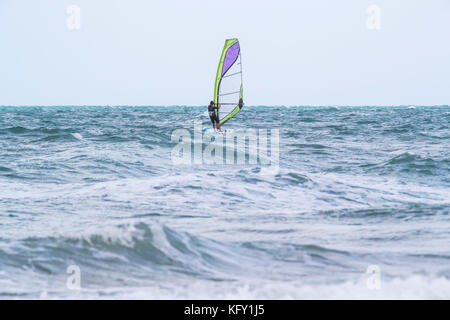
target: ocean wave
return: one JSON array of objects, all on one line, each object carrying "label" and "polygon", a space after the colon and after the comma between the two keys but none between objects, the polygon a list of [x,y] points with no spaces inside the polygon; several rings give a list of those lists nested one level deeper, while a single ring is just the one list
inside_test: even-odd
[{"label": "ocean wave", "polygon": [[375,164],[365,164],[360,166],[364,168],[369,172],[373,171],[377,171],[384,174],[391,173],[392,171],[396,171],[404,173],[413,173],[428,176],[436,175],[440,176],[450,168],[450,160],[440,156],[432,157],[428,156],[426,157],[409,152],[404,152],[382,162]]},{"label": "ocean wave", "polygon": [[151,270],[155,274],[164,270],[207,279],[214,279],[223,277],[230,268],[236,272],[239,268],[240,261],[249,260],[244,255],[240,255],[233,246],[226,246],[218,242],[184,232],[179,232],[162,224],[155,224],[149,225],[143,222],[133,224],[124,224],[103,228],[100,233],[87,231],[71,235],[67,234],[56,236],[25,238],[13,244],[1,238],[0,257],[2,268],[18,268],[30,270],[37,274],[52,275],[61,274],[68,264],[77,264],[90,273],[102,270],[107,270],[126,264],[130,270],[140,276],[147,271]]},{"label": "ocean wave", "polygon": [[15,134],[36,133],[41,134],[39,133],[46,134],[57,134],[70,132],[73,129],[69,128],[55,128],[41,127],[31,128],[20,126],[16,126],[12,127],[0,128],[0,134],[10,133]]},{"label": "ocean wave", "polygon": [[440,204],[409,203],[405,204],[401,204],[393,207],[386,208],[373,206],[375,207],[361,209],[344,209],[326,210],[319,212],[329,218],[346,219],[358,219],[362,221],[373,223],[373,220],[386,222],[392,220],[397,220],[410,221],[416,219],[422,219],[431,216],[444,215],[448,214],[449,203]]}]

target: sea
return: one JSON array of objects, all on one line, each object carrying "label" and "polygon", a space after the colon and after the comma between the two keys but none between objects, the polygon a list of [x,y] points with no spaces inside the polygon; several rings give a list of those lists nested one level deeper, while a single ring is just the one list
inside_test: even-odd
[{"label": "sea", "polygon": [[[450,106],[245,106],[239,114],[223,126],[227,131],[223,135],[211,133],[209,138],[200,130],[201,141],[195,139],[196,127],[211,127],[205,106],[34,106],[0,107],[0,299],[450,299]],[[244,139],[243,162],[212,162],[203,159],[205,150],[233,132],[251,132],[258,136],[258,147],[265,136],[277,138],[267,145],[272,148],[266,155],[251,146],[251,139]],[[266,156],[277,164],[270,171]],[[222,156],[217,148],[213,155]]]}]

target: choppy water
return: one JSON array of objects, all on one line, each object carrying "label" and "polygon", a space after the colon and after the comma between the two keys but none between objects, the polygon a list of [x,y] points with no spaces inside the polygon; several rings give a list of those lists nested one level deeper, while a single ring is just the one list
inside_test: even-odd
[{"label": "choppy water", "polygon": [[[175,166],[171,160],[171,133],[178,128],[193,129],[193,123],[184,119],[204,119],[205,107],[0,107],[0,298],[247,298],[251,299],[356,298],[450,298],[450,106],[432,107],[246,107],[239,116],[228,124],[228,128],[264,128],[280,130],[280,169],[277,175],[262,175],[259,165],[234,166],[187,165]],[[81,291],[67,288],[67,267],[77,265],[81,272]],[[380,290],[374,290],[367,286],[369,264],[380,267]]]}]

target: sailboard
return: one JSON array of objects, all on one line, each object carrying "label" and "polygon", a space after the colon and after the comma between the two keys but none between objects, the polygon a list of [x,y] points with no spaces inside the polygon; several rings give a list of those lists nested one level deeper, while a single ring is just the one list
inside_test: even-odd
[{"label": "sailboard", "polygon": [[214,102],[217,107],[220,104],[218,115],[221,125],[225,123],[237,115],[244,105],[243,100],[243,89],[242,64],[240,44],[237,38],[226,40],[219,62],[215,81],[214,92]]}]

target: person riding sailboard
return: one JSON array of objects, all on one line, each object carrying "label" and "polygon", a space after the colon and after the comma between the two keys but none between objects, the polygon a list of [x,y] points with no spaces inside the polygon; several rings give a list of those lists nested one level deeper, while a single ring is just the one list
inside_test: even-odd
[{"label": "person riding sailboard", "polygon": [[237,115],[244,105],[243,100],[243,92],[242,69],[240,44],[238,39],[227,39],[219,61],[215,82],[214,91],[214,100],[210,102],[208,109],[208,113],[213,124],[213,129],[222,132],[222,125]]},{"label": "person riding sailboard", "polygon": [[214,102],[215,101],[210,101],[210,103],[208,107],[208,113],[211,120],[212,122],[214,132],[215,131],[217,125],[217,130],[220,132],[222,132],[219,117],[219,110],[221,106],[221,104],[220,103],[217,107]]}]

